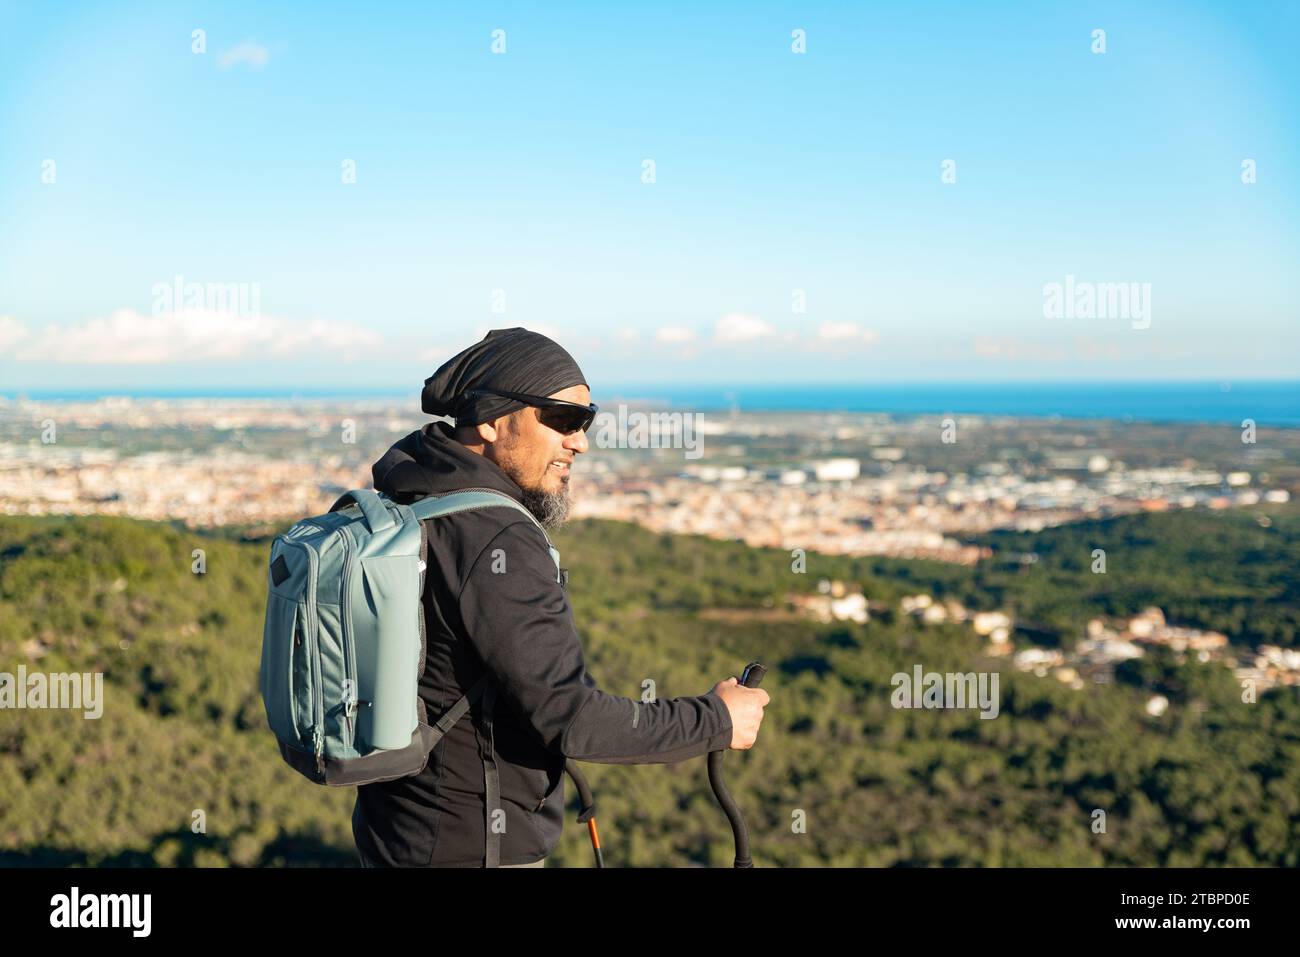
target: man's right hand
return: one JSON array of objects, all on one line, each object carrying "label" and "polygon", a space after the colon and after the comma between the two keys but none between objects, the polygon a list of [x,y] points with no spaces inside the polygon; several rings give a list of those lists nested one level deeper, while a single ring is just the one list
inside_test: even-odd
[{"label": "man's right hand", "polygon": [[764,713],[764,709],[771,699],[762,688],[747,688],[740,685],[737,678],[733,676],[715,685],[713,689],[727,706],[732,725],[731,749],[747,750],[754,745]]}]

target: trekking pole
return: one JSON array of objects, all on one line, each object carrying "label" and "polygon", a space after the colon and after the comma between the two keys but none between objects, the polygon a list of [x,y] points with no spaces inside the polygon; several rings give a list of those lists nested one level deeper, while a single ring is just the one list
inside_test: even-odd
[{"label": "trekking pole", "polygon": [[571,759],[566,759],[565,768],[579,794],[580,810],[577,823],[587,823],[597,868],[604,868],[603,856],[596,825],[594,796],[588,783],[576,763]]},{"label": "trekking pole", "polygon": [[[726,750],[710,752],[707,763],[709,780],[715,796],[728,818],[732,828],[735,846],[734,868],[747,869],[753,867],[749,851],[749,844],[747,828],[738,806],[727,790],[722,772],[722,759]],[[738,683],[747,688],[758,688],[767,670],[756,660],[747,665]]]}]

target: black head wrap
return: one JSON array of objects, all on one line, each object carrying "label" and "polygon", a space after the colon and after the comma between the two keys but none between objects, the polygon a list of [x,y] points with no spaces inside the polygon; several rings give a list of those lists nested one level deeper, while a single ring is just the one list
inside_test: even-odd
[{"label": "black head wrap", "polygon": [[450,359],[426,380],[422,394],[422,410],[432,415],[454,417],[458,426],[478,424],[512,412],[524,406],[520,401],[488,394],[467,401],[464,394],[475,389],[491,388],[545,397],[571,386],[588,385],[578,365],[566,350],[546,336],[517,327],[491,331],[479,342]]}]

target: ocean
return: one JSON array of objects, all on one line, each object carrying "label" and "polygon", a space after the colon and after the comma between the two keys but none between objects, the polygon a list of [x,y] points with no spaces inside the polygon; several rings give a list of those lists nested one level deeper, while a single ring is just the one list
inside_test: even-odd
[{"label": "ocean", "polygon": [[[1010,384],[940,383],[863,385],[847,384],[622,385],[598,388],[592,398],[607,410],[620,402],[647,402],[690,411],[823,411],[873,412],[897,415],[938,415],[956,413],[1033,417],[1098,418],[1132,421],[1230,423],[1239,426],[1244,419],[1253,419],[1258,426],[1300,426],[1300,382],[1247,381],[1243,382],[1099,383],[1032,383]],[[84,401],[111,396],[174,399],[217,398],[303,400],[391,399],[396,403],[417,403],[418,390],[366,389],[200,389],[4,391],[0,395],[50,401]]]},{"label": "ocean", "polygon": [[1032,417],[1101,418],[1128,421],[1235,423],[1250,418],[1259,425],[1300,426],[1300,382],[1248,382],[1226,383],[1051,383],[1001,384],[815,385],[795,386],[749,385],[701,387],[695,386],[655,386],[618,390],[625,394],[701,410],[737,408],[742,411],[830,411],[877,412],[897,415],[962,413]]}]

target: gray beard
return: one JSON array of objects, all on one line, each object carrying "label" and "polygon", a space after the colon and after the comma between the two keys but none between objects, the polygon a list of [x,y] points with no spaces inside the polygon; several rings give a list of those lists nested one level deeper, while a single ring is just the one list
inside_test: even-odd
[{"label": "gray beard", "polygon": [[557,528],[567,520],[571,508],[567,485],[560,492],[550,493],[534,489],[522,489],[522,503],[545,529],[550,530]]}]

